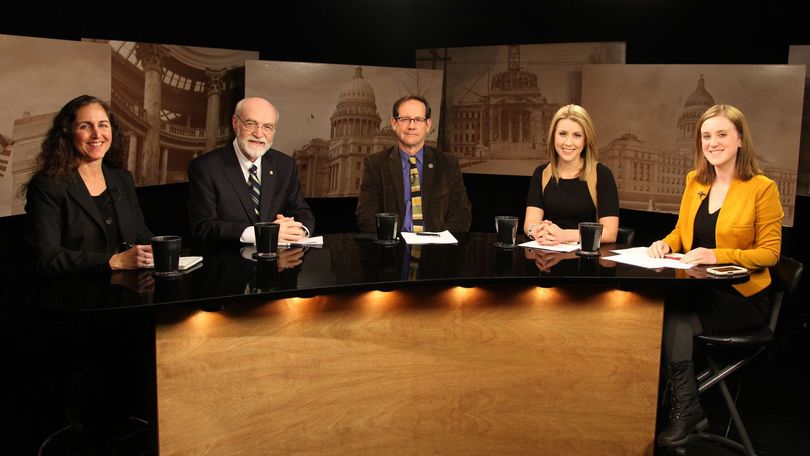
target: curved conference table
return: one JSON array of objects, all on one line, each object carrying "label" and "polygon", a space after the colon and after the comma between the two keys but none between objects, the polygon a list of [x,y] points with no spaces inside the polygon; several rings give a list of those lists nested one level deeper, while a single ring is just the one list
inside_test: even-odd
[{"label": "curved conference table", "polygon": [[279,260],[255,262],[247,249],[226,246],[205,255],[203,265],[173,280],[155,280],[141,272],[117,274],[97,292],[75,280],[43,292],[42,306],[51,311],[74,314],[154,314],[158,434],[160,454],[649,454],[653,453],[664,291],[666,287],[744,281],[748,278],[711,279],[701,267],[689,271],[652,270],[569,254],[494,247],[494,234],[459,235],[459,245],[382,246],[353,234],[327,235],[322,248],[281,250]]}]

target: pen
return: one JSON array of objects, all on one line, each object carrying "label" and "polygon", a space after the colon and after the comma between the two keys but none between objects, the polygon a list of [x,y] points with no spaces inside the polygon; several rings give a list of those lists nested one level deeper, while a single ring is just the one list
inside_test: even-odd
[{"label": "pen", "polygon": [[416,232],[415,234],[419,236],[440,236],[440,234],[439,233],[425,232]]}]

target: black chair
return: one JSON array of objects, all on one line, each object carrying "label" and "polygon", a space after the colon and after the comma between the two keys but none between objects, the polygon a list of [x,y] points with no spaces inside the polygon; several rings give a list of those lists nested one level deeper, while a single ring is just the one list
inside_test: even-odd
[{"label": "black chair", "polygon": [[[697,335],[698,341],[704,345],[709,368],[699,374],[697,378],[699,385],[698,392],[702,393],[718,383],[731,417],[742,443],[733,440],[727,437],[709,433],[700,433],[700,438],[729,447],[750,456],[754,456],[756,453],[736,407],[736,398],[733,400],[726,383],[726,378],[763,352],[773,339],[784,295],[795,290],[798,286],[803,268],[803,264],[787,257],[782,257],[777,265],[770,268],[771,281],[770,296],[772,308],[769,322],[767,326],[754,330]],[[741,358],[734,358],[732,362],[720,368],[712,351],[720,347],[743,350],[747,355]]]},{"label": "black chair", "polygon": [[633,246],[634,243],[635,231],[633,228],[625,227],[620,226],[617,233],[616,244],[619,244],[629,246]]}]

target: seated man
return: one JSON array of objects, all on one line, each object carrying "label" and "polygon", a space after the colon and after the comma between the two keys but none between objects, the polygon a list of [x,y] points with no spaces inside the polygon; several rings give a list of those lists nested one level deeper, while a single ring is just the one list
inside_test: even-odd
[{"label": "seated man", "polygon": [[275,107],[263,98],[245,98],[237,104],[232,120],[236,138],[233,142],[196,158],[190,162],[188,169],[190,188],[190,211],[193,235],[197,241],[205,243],[213,241],[240,241],[244,243],[255,243],[254,223],[261,221],[274,221],[280,224],[279,243],[295,242],[309,236],[314,228],[314,215],[301,194],[295,160],[271,147],[279,116]]},{"label": "seated man", "polygon": [[402,230],[411,232],[448,230],[458,232],[467,232],[471,222],[470,205],[457,160],[454,156],[425,145],[425,140],[431,128],[431,110],[426,98],[411,95],[403,97],[395,102],[390,123],[398,138],[398,145],[371,155],[365,159],[360,193],[356,213],[358,227],[361,232],[375,232],[375,214],[382,212],[398,213]]}]

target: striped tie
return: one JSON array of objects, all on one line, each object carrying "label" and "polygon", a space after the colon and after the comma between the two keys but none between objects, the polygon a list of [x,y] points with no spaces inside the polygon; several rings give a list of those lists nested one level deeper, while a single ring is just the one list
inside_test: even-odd
[{"label": "striped tie", "polygon": [[416,163],[416,157],[414,156],[409,157],[410,171],[411,208],[412,212],[413,232],[420,232],[424,231],[424,227],[422,209],[421,192],[419,176],[419,172]]},{"label": "striped tie", "polygon": [[258,217],[260,213],[259,209],[260,207],[260,201],[261,187],[258,179],[257,172],[257,168],[255,164],[252,164],[249,169],[248,184],[250,192],[250,196],[253,203],[253,208],[256,215]]}]

